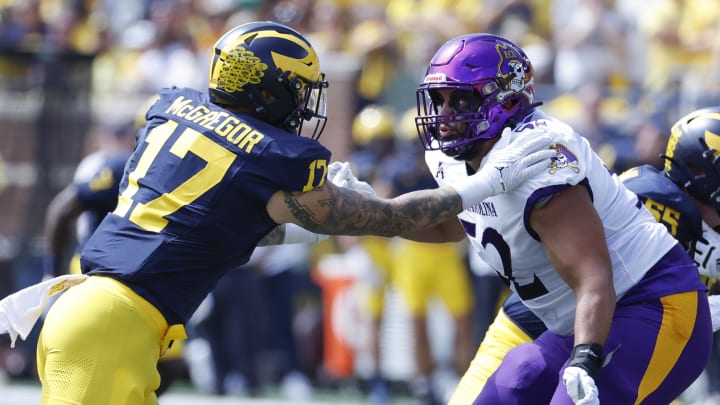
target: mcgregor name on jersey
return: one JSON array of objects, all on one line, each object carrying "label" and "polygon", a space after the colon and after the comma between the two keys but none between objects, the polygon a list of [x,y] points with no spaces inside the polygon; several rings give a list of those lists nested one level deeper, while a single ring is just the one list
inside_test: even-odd
[{"label": "mcgregor name on jersey", "polygon": [[166,111],[168,113],[192,122],[212,131],[218,135],[225,138],[230,142],[246,153],[251,153],[253,147],[263,139],[265,135],[224,111],[214,111],[203,105],[196,105],[191,104],[191,100],[180,96],[174,100],[172,104]]}]

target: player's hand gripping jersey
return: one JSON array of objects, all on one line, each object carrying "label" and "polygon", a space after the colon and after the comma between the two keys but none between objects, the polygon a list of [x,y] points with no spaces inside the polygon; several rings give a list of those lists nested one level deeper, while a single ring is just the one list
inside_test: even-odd
[{"label": "player's hand gripping jersey", "polygon": [[119,202],[114,212],[105,218],[104,223],[86,244],[82,259],[83,271],[90,274],[101,274],[120,279],[159,309],[170,324],[184,323],[228,268],[244,264],[258,241],[277,225],[268,215],[265,207],[269,198],[278,190],[301,191],[315,188],[325,181],[330,152],[317,142],[288,132],[246,115],[236,115],[209,102],[207,95],[193,89],[165,89],[146,115],[148,126],[138,134],[138,152],[128,164],[120,188]]},{"label": "player's hand gripping jersey", "polygon": [[[548,133],[554,137],[556,154],[549,168],[509,193],[490,198],[462,212],[459,217],[471,242],[478,253],[550,330],[560,335],[572,335],[575,316],[575,295],[551,265],[542,245],[529,225],[529,213],[533,206],[541,204],[552,195],[570,186],[582,183],[589,191],[595,208],[602,219],[613,266],[613,280],[618,301],[636,284],[655,263],[677,243],[642,205],[637,196],[623,187],[618,178],[612,175],[591,148],[587,140],[576,134],[569,126],[546,116],[537,109],[513,130],[514,137],[527,132]],[[440,152],[427,152],[426,161],[439,184],[452,183],[471,174],[464,163],[452,160]],[[638,297],[656,298],[673,292],[648,289]],[[696,285],[689,286],[686,281],[680,281],[672,286],[680,292],[695,289]],[[624,218],[612,216],[616,212],[631,212]],[[637,238],[641,233],[647,238]]]}]

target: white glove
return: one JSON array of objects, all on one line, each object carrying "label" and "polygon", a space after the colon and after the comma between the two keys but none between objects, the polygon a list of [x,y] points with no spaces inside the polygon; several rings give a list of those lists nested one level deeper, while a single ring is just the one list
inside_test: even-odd
[{"label": "white glove", "polygon": [[696,241],[693,258],[697,265],[700,274],[709,277],[716,278],[720,276],[720,235],[715,230],[711,228],[703,221],[702,224],[703,238]]},{"label": "white glove", "polygon": [[507,127],[503,132],[500,139],[493,147],[490,152],[484,159],[478,172],[452,185],[456,189],[462,200],[463,209],[467,209],[491,196],[503,193],[513,189],[529,178],[548,168],[550,164],[550,158],[556,155],[555,149],[548,149],[553,140],[549,134],[532,131],[522,134],[515,139],[511,141],[512,131]]},{"label": "white glove", "polygon": [[340,178],[346,174],[343,171],[349,170],[349,162],[342,162],[336,161],[329,164],[328,169],[327,180],[331,182],[336,185],[344,179]]},{"label": "white glove", "polygon": [[573,366],[569,366],[564,370],[562,379],[568,394],[575,405],[600,405],[599,394],[597,387],[593,378],[589,375],[585,369]]},{"label": "white glove", "polygon": [[284,238],[281,244],[309,243],[315,243],[328,238],[328,235],[322,234],[318,234],[305,229],[295,224],[291,223],[284,224],[285,228]]},{"label": "white glove", "polygon": [[358,191],[366,192],[375,195],[375,190],[367,182],[361,181],[355,177],[351,170],[349,162],[332,162],[328,168],[328,172],[327,179],[335,185],[341,187],[352,189]]},{"label": "white glove", "polygon": [[712,295],[708,296],[708,300],[710,311],[713,332],[717,332],[720,328],[720,295]]}]

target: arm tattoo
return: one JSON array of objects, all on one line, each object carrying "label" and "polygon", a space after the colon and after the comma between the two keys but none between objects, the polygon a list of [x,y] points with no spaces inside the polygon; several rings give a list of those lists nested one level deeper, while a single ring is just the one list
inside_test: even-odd
[{"label": "arm tattoo", "polygon": [[282,244],[285,236],[285,225],[281,224],[273,229],[258,242],[257,246],[265,246]]},{"label": "arm tattoo", "polygon": [[328,189],[329,197],[317,203],[317,207],[309,207],[299,202],[292,193],[285,193],[284,201],[301,226],[313,232],[325,234],[356,235],[369,234],[390,237],[428,227],[455,217],[462,209],[461,199],[457,193],[449,187],[416,191],[391,199],[380,198],[345,188],[332,187]]}]

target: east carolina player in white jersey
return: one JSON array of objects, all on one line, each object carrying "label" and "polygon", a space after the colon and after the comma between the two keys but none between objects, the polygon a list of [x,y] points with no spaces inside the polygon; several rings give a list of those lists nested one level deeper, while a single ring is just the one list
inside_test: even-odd
[{"label": "east carolina player in white jersey", "polygon": [[[592,150],[587,140],[576,135],[570,127],[536,110],[513,130],[513,137],[527,131],[543,131],[554,135],[556,154],[549,170],[525,182],[513,192],[490,198],[462,212],[458,216],[477,254],[496,271],[523,300],[524,304],[540,317],[549,329],[558,334],[568,335],[573,333],[576,300],[572,290],[553,267],[543,246],[528,226],[528,213],[526,207],[541,203],[554,192],[553,188],[586,183],[589,190],[593,192],[593,205],[602,219],[612,262],[615,293],[620,298],[641,279],[657,260],[677,244],[676,240],[668,235],[664,226],[657,222],[647,210],[638,209],[639,201],[636,195],[624,187],[616,176],[610,176],[605,165]],[[426,162],[432,172],[444,172],[445,178],[436,179],[442,185],[470,176],[464,163],[452,170],[442,167],[457,162],[440,151],[426,152]],[[645,238],[638,238],[636,234],[643,234]]]},{"label": "east carolina player in white jersey", "polygon": [[[717,277],[720,270],[720,256],[717,249],[720,244],[720,213],[720,202],[716,198],[720,190],[720,161],[717,157],[720,138],[720,107],[714,106],[694,111],[680,118],[672,127],[666,153],[664,170],[660,171],[648,164],[632,168],[619,175],[623,185],[636,194],[659,223],[693,255],[703,282],[717,294]],[[507,298],[466,372],[450,400],[448,405],[457,405],[472,402],[508,351],[519,344],[532,341],[546,330],[545,325],[513,294]],[[714,331],[720,327],[720,295],[708,296]],[[688,269],[694,273],[697,269]]]},{"label": "east carolina player in white jersey", "polygon": [[685,390],[702,371],[710,353],[712,334],[705,287],[693,270],[696,266],[683,248],[602,163],[587,141],[567,125],[543,114],[534,103],[533,69],[523,50],[503,38],[486,34],[471,34],[452,39],[438,50],[430,63],[424,83],[418,89],[418,115],[416,122],[421,140],[427,149],[427,163],[440,185],[452,185],[483,169],[489,149],[515,138],[550,134],[554,140],[555,156],[549,168],[504,195],[487,198],[459,213],[459,221],[449,221],[433,229],[404,235],[409,238],[428,241],[454,240],[467,234],[478,254],[550,329],[532,343],[523,344],[509,352],[477,398],[469,398],[474,404],[599,404],[668,404]]}]

